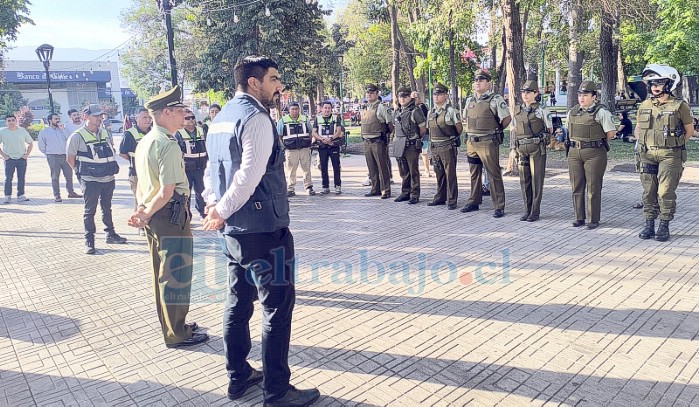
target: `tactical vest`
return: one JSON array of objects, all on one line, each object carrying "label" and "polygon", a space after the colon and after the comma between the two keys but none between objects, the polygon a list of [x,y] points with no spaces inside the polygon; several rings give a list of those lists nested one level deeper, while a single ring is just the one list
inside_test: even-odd
[{"label": "tactical vest", "polygon": [[416,107],[413,101],[410,104],[404,107],[400,107],[396,112],[394,119],[395,137],[404,137],[410,140],[414,140],[420,138],[418,125],[411,120],[412,114]]},{"label": "tactical vest", "polygon": [[568,122],[570,139],[580,141],[592,141],[601,140],[606,138],[606,134],[601,124],[596,121],[595,117],[598,111],[605,106],[601,104],[596,104],[596,105],[587,109],[583,109],[580,105],[576,105],[571,109]]},{"label": "tactical vest", "polygon": [[[333,136],[335,132],[337,126],[341,125],[336,119],[334,115],[332,115],[329,117],[325,117],[319,114],[316,119],[318,125],[318,129],[319,135],[326,136]],[[318,148],[324,148],[337,147],[342,144],[342,137],[337,139],[333,139],[332,146],[321,143]]]},{"label": "tactical vest", "polygon": [[446,115],[448,111],[448,107],[446,104],[439,114],[434,110],[430,113],[428,121],[428,127],[431,141],[435,142],[446,141],[458,137],[459,135],[455,125],[450,125],[446,123]]},{"label": "tactical vest", "polygon": [[276,128],[267,111],[249,95],[238,95],[227,103],[219,114],[225,118],[225,122],[216,123],[210,127],[207,142],[209,153],[211,187],[218,201],[223,196],[231,185],[235,174],[240,168],[243,154],[241,136],[249,119],[258,114],[262,114],[272,125],[273,131],[268,134],[255,134],[254,137],[263,137],[274,146],[267,162],[265,173],[249,199],[242,207],[228,218],[223,232],[233,234],[267,233],[289,226],[289,206],[286,191],[286,180],[284,170],[284,150],[279,140]]},{"label": "tactical vest", "polygon": [[500,123],[497,117],[490,108],[491,100],[497,95],[493,93],[489,96],[479,98],[477,101],[475,96],[469,99],[467,106],[467,131],[469,135],[487,135],[494,134],[500,131],[501,129]]},{"label": "tactical vest", "polygon": [[[142,133],[138,130],[137,126],[133,126],[125,132],[130,133],[135,141],[136,145],[140,142],[140,140],[144,137],[146,133]],[[134,150],[128,152],[129,160],[129,176],[136,176],[135,165],[135,146]]]},{"label": "tactical vest", "polygon": [[380,102],[375,102],[375,107],[371,107],[367,104],[367,108],[362,111],[361,118],[361,134],[363,138],[375,138],[380,137],[385,128],[385,124],[380,121],[377,115],[378,107],[380,106]]},{"label": "tactical vest", "polygon": [[196,127],[194,137],[192,137],[186,129],[182,129],[178,130],[179,137],[177,137],[178,143],[182,151],[185,164],[185,170],[190,171],[202,169],[206,168],[207,161],[206,138],[203,129],[199,127]]},{"label": "tactical vest", "polygon": [[679,108],[684,101],[673,98],[662,104],[655,104],[653,99],[645,100],[640,106],[638,112],[637,128],[639,129],[639,143],[647,146],[664,147],[676,147],[685,145],[685,132],[679,116]]},{"label": "tactical vest", "polygon": [[284,130],[282,138],[285,148],[294,150],[299,149],[311,147],[311,136],[307,127],[307,116],[301,115],[295,120],[289,115],[284,115],[282,119]]},{"label": "tactical vest", "polygon": [[76,164],[77,168],[76,173],[78,176],[101,177],[111,176],[119,173],[119,166],[115,159],[116,153],[115,149],[108,140],[108,132],[100,127],[98,138],[90,132],[84,126],[76,131],[83,140],[87,148],[87,152],[78,151],[76,157]]},{"label": "tactical vest", "polygon": [[543,118],[536,117],[536,112],[539,107],[539,103],[535,103],[528,107],[522,104],[517,107],[514,115],[516,126],[516,138],[520,139],[536,137],[540,137],[546,130],[545,124]]}]

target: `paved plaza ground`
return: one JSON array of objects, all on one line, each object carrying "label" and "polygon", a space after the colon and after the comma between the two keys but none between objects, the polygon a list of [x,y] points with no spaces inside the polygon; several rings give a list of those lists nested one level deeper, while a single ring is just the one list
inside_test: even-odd
[{"label": "paved plaza ground", "polygon": [[[301,388],[318,387],[323,395],[317,405],[414,406],[547,405],[594,406],[699,405],[699,167],[688,167],[679,188],[678,213],[671,224],[672,240],[666,243],[638,239],[643,215],[630,206],[641,198],[641,186],[636,174],[610,170],[605,178],[601,227],[594,231],[572,228],[573,214],[567,170],[554,165],[548,173],[540,222],[519,222],[522,207],[518,178],[506,177],[506,217],[494,220],[489,197],[479,211],[467,214],[426,205],[435,191],[435,179],[424,177],[421,203],[414,205],[363,197],[369,188],[360,186],[366,173],[363,155],[343,158],[343,195],[308,197],[299,190],[291,202],[291,225],[298,255],[298,283],[290,356],[292,383]],[[92,405],[147,406],[262,405],[262,389],[256,385],[238,402],[227,401],[221,325],[227,277],[216,234],[204,231],[196,214],[194,224],[196,259],[190,319],[209,329],[210,342],[184,351],[164,347],[154,305],[146,241],[125,224],[133,206],[123,160],[113,204],[117,232],[130,239],[127,245],[106,245],[98,235],[96,256],[83,255],[82,200],[64,198],[64,203],[53,203],[46,160],[36,151],[29,159],[27,194],[32,201],[0,206],[0,406]],[[251,365],[260,367],[260,314],[258,305],[252,323],[253,343]],[[460,165],[460,206],[464,206],[469,192],[465,165]],[[319,171],[314,172],[315,187],[320,188]]]}]

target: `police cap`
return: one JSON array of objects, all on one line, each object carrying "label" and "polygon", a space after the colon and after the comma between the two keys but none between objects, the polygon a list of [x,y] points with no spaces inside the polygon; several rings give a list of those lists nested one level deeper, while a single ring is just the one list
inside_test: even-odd
[{"label": "police cap", "polygon": [[597,94],[597,87],[594,81],[583,81],[580,86],[578,90],[578,94],[589,93]]},{"label": "police cap", "polygon": [[365,88],[367,92],[376,92],[378,91],[378,87],[374,84],[372,83],[368,83]]},{"label": "police cap", "polygon": [[438,94],[447,94],[448,92],[448,88],[444,85],[440,83],[437,83],[434,87],[433,93]]},{"label": "police cap", "polygon": [[488,81],[490,81],[492,78],[489,72],[483,69],[477,69],[474,75],[475,80],[476,79],[484,79]]},{"label": "police cap", "polygon": [[521,89],[522,92],[526,91],[537,92],[539,91],[537,82],[534,80],[529,80],[524,83],[524,84]]},{"label": "police cap", "polygon": [[166,92],[161,93],[155,96],[148,101],[145,106],[149,111],[156,111],[164,109],[170,107],[186,107],[181,101],[182,94],[181,89],[177,84],[173,88]]},{"label": "police cap", "polygon": [[397,93],[399,97],[410,97],[411,93],[412,92],[410,88],[406,86],[402,86],[398,88]]}]

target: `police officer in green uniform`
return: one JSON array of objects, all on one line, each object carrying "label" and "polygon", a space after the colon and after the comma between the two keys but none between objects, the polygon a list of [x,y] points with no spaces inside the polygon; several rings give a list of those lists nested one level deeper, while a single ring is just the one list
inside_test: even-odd
[{"label": "police officer in green uniform", "polygon": [[587,229],[596,229],[599,225],[601,210],[601,195],[603,179],[607,164],[607,152],[609,148],[608,140],[612,139],[616,133],[616,127],[612,120],[612,115],[606,107],[597,101],[597,87],[593,81],[582,81],[578,91],[578,100],[579,104],[570,109],[567,116],[569,139],[566,147],[573,202],[576,219],[573,223],[574,228],[586,225],[586,189],[587,191],[587,207],[590,221],[587,225]]},{"label": "police officer in green uniform", "polygon": [[373,84],[366,84],[366,91],[367,106],[361,113],[361,135],[365,142],[365,156],[371,181],[371,191],[364,196],[381,196],[381,200],[391,198],[389,159],[387,146],[388,142],[388,136],[393,129],[393,123],[392,112],[387,106],[383,105],[378,94],[378,87]]},{"label": "police officer in green uniform", "polygon": [[474,95],[466,99],[464,116],[466,120],[467,128],[468,149],[467,158],[470,167],[471,181],[471,194],[466,205],[462,208],[460,212],[469,212],[477,210],[482,202],[482,174],[484,166],[491,183],[491,198],[495,209],[492,217],[499,218],[504,216],[505,198],[504,186],[499,159],[499,147],[503,140],[503,131],[510,123],[511,119],[508,107],[502,96],[495,93],[490,90],[491,75],[486,71],[480,69],[475,72],[474,81]]},{"label": "police officer in green uniform", "polygon": [[419,202],[420,190],[420,179],[419,162],[422,149],[422,138],[426,132],[426,119],[422,109],[416,106],[415,99],[411,98],[412,90],[408,87],[404,86],[399,88],[397,92],[399,104],[399,108],[394,113],[394,135],[392,141],[393,147],[392,152],[398,163],[400,175],[402,179],[401,194],[393,201],[398,202],[408,201],[408,204],[415,204]]},{"label": "police officer in green uniform", "polygon": [[203,220],[206,216],[204,211],[206,203],[202,195],[205,188],[204,183],[204,175],[208,160],[206,145],[206,135],[203,129],[196,125],[196,118],[194,113],[190,109],[185,109],[184,127],[173,134],[179,145],[182,152],[185,164],[185,173],[187,177],[190,188],[194,194],[195,208]]},{"label": "police officer in green uniform", "polygon": [[[686,143],[693,133],[693,121],[688,103],[671,95],[680,79],[679,73],[671,66],[659,64],[650,64],[643,71],[643,79],[649,86],[649,98],[641,103],[638,110],[636,134],[639,144],[640,166],[639,164],[640,177],[643,188],[643,210],[646,223],[639,235],[640,239],[649,239],[653,237],[658,241],[666,241],[670,238],[669,223],[673,219],[676,208],[676,190],[683,172],[683,165],[686,160]],[[655,219],[660,216],[660,223],[656,233],[655,229]]]},{"label": "police officer in green uniform", "polygon": [[521,90],[523,103],[514,109],[513,128],[511,136],[515,136],[515,145],[519,158],[518,165],[520,182],[525,208],[524,214],[520,217],[520,221],[526,221],[533,222],[539,219],[546,165],[546,155],[547,135],[552,132],[550,120],[548,111],[536,101],[539,91],[536,81],[530,80],[525,82]]},{"label": "police officer in green uniform", "polygon": [[169,349],[195,345],[208,340],[208,335],[198,332],[196,323],[184,323],[189,310],[192,273],[193,243],[190,225],[191,215],[188,204],[189,186],[185,173],[182,152],[173,134],[183,126],[184,106],[180,101],[181,89],[177,85],[169,91],[159,94],[147,102],[146,106],[154,120],[155,126],[138,144],[134,159],[139,180],[137,191],[138,209],[129,217],[128,225],[136,227],[145,227],[151,258],[156,307],[165,344]]},{"label": "police officer in green uniform", "polygon": [[448,95],[448,88],[442,84],[434,85],[433,96],[434,106],[428,114],[428,128],[430,137],[433,167],[437,178],[437,191],[432,201],[427,206],[434,206],[447,204],[449,210],[457,209],[458,191],[458,185],[456,171],[458,149],[461,143],[460,136],[463,130],[460,113],[450,105]]}]

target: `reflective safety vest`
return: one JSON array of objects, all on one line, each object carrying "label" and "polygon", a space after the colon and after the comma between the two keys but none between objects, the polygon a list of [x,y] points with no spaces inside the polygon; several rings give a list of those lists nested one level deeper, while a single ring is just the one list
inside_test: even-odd
[{"label": "reflective safety vest", "polygon": [[[127,130],[126,132],[132,135],[135,141],[136,145],[140,142],[140,140],[144,137],[146,133],[141,133],[138,129],[136,125]],[[129,160],[130,168],[129,175],[136,175],[135,168],[135,145],[133,151],[128,151]]]},{"label": "reflective safety vest", "polygon": [[596,121],[595,117],[598,111],[605,106],[601,104],[597,104],[587,109],[582,108],[579,104],[573,107],[570,112],[568,124],[569,136],[571,140],[580,141],[594,141],[606,139],[606,134],[601,124]]},{"label": "reflective safety vest", "polygon": [[282,117],[282,121],[284,128],[282,139],[284,146],[288,149],[296,149],[309,148],[311,145],[311,135],[307,126],[307,117],[304,115],[300,115],[297,119],[293,119],[289,114]]},{"label": "reflective safety vest", "polygon": [[679,110],[684,100],[672,98],[665,103],[661,104],[652,99],[647,99],[639,106],[637,120],[637,127],[639,131],[639,143],[647,146],[660,147],[679,147],[685,145],[685,134],[684,127],[680,120]]},{"label": "reflective safety vest", "polygon": [[77,176],[104,177],[114,175],[119,172],[119,166],[116,160],[116,152],[113,145],[109,142],[107,130],[100,128],[97,136],[95,136],[84,127],[75,131],[80,135],[88,150],[84,152],[78,151],[76,156]]},{"label": "reflective safety vest", "polygon": [[202,128],[196,127],[195,135],[192,137],[186,129],[181,129],[176,132],[180,136],[176,138],[182,150],[185,163],[185,170],[189,171],[206,168],[207,159],[206,138]]},{"label": "reflective safety vest", "polygon": [[[335,116],[325,117],[319,114],[316,119],[318,126],[318,131],[319,135],[326,136],[333,136],[338,126],[342,125],[337,121]],[[332,147],[336,147],[342,145],[343,139],[341,138],[333,139]],[[331,147],[331,146],[321,143],[318,148],[327,148]]]}]

